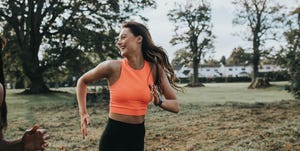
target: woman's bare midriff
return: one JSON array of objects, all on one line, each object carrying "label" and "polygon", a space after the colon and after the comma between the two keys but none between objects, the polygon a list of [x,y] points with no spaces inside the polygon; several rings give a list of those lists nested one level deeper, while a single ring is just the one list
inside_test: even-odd
[{"label": "woman's bare midriff", "polygon": [[130,124],[140,124],[144,122],[145,118],[145,116],[144,115],[140,116],[133,116],[120,114],[114,113],[112,113],[110,111],[109,116],[110,118],[114,120]]}]

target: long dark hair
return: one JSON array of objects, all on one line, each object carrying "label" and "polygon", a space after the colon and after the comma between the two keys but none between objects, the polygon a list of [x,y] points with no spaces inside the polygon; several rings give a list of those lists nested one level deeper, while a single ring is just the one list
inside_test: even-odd
[{"label": "long dark hair", "polygon": [[161,73],[159,72],[158,65],[160,65],[165,72],[166,72],[168,80],[173,88],[179,91],[183,91],[183,88],[179,86],[175,83],[176,78],[174,72],[174,71],[170,63],[167,55],[162,47],[158,46],[155,45],[148,29],[145,25],[142,24],[134,21],[128,21],[130,22],[125,22],[122,27],[125,28],[129,28],[135,37],[136,36],[141,36],[143,37],[142,42],[142,51],[144,59],[151,63],[155,64],[156,66],[156,78],[155,83],[156,85],[160,85],[161,81],[159,80],[161,76],[160,77]]},{"label": "long dark hair", "polygon": [[0,106],[0,130],[1,130],[7,126],[7,109],[6,100],[5,102],[6,98],[6,92],[5,81],[3,69],[3,68],[2,51],[6,44],[6,39],[2,36],[0,34],[0,83],[2,84],[3,88],[3,97],[2,104]]}]

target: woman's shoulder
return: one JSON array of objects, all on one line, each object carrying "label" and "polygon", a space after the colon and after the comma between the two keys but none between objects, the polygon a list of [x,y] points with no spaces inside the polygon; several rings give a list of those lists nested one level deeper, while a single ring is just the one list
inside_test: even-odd
[{"label": "woman's shoulder", "polygon": [[155,74],[158,70],[161,71],[163,69],[161,65],[157,63],[155,63],[149,62],[150,67]]},{"label": "woman's shoulder", "polygon": [[105,69],[106,67],[106,77],[109,79],[110,83],[114,83],[112,81],[117,78],[120,74],[122,65],[122,60],[107,60],[101,63],[101,65],[102,63]]},{"label": "woman's shoulder", "polygon": [[122,60],[107,60],[103,62],[105,64],[110,67],[117,67],[121,66],[122,62]]},{"label": "woman's shoulder", "polygon": [[122,60],[107,60],[105,61],[101,63],[100,62],[100,66],[105,68],[111,71],[117,71],[121,68],[122,62]]},{"label": "woman's shoulder", "polygon": [[104,62],[107,62],[113,64],[121,64],[123,60],[107,60]]}]

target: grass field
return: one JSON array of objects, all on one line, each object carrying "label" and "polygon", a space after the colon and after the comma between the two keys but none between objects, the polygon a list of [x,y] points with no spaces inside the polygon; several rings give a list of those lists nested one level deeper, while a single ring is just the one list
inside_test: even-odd
[{"label": "grass field", "polygon": [[[179,114],[173,114],[162,110],[152,105],[149,106],[146,119],[146,129],[145,146],[147,151],[195,151],[202,150],[206,151],[217,150],[243,151],[300,150],[300,100],[294,100],[292,96],[288,92],[284,91],[285,82],[276,82],[271,88],[252,90],[247,89],[248,83],[218,83],[206,84],[206,87],[196,88],[186,88],[186,93],[177,93],[181,104],[181,110]],[[81,137],[77,104],[75,99],[74,88],[59,89],[70,93],[58,93],[47,95],[20,95],[21,90],[8,90],[8,94],[7,98],[9,113],[9,127],[5,132],[7,139],[14,139],[21,135],[25,129],[30,127],[35,123],[39,123],[43,128],[47,129],[52,138],[48,141],[50,144],[48,151],[97,151],[99,139],[107,121],[108,109],[108,104],[100,101],[96,103],[88,103],[88,111],[92,118],[92,122],[88,129],[88,136],[84,141]]]}]

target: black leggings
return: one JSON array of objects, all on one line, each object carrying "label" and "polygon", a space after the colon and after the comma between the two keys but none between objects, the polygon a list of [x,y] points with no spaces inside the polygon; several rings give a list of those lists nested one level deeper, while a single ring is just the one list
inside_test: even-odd
[{"label": "black leggings", "polygon": [[99,151],[142,151],[144,150],[144,146],[145,128],[144,123],[140,124],[129,124],[114,120],[109,118],[108,122],[100,140],[99,149]]}]

